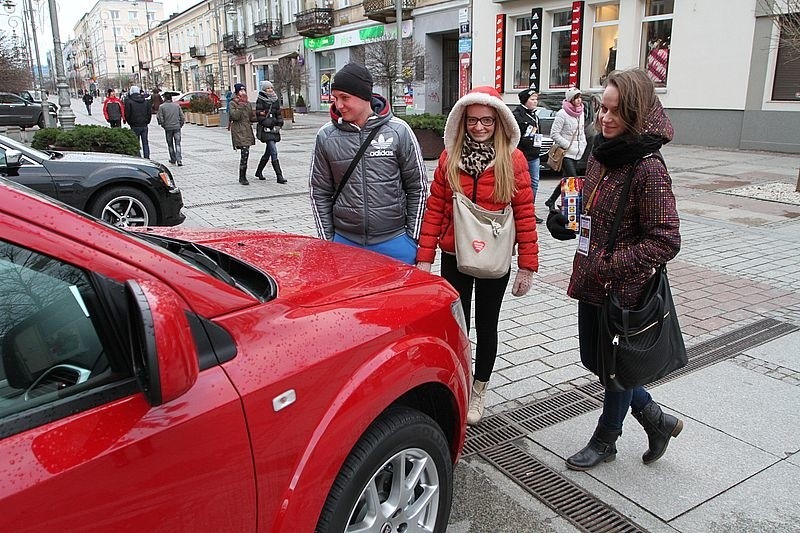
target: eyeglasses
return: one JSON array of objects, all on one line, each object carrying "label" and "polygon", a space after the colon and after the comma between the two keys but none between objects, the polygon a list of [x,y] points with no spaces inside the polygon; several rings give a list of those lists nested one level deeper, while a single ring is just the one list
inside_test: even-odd
[{"label": "eyeglasses", "polygon": [[483,126],[488,127],[492,127],[495,123],[495,118],[491,117],[476,117],[468,116],[466,119],[466,124],[469,126],[476,126],[480,122]]}]

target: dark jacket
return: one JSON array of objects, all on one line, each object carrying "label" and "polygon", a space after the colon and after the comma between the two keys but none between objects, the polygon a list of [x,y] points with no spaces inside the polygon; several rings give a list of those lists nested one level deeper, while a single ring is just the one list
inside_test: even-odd
[{"label": "dark jacket", "polygon": [[[570,297],[593,304],[601,304],[605,297],[604,283],[610,283],[609,289],[616,293],[625,307],[635,306],[639,301],[653,268],[668,261],[677,255],[681,243],[679,220],[669,174],[661,160],[655,156],[645,157],[637,162],[625,164],[617,168],[607,169],[591,154],[588,160],[586,178],[583,188],[584,210],[592,190],[597,189],[590,211],[591,221],[591,236],[588,256],[576,253],[573,263],[573,271],[567,292]],[[635,164],[633,179],[613,253],[608,257],[604,253],[625,179]],[[672,139],[673,128],[661,105],[657,101],[645,123],[645,133],[660,137],[666,142]]]},{"label": "dark jacket", "polygon": [[538,116],[535,110],[528,110],[524,105],[520,105],[514,109],[513,114],[519,128],[521,137],[519,142],[518,147],[523,153],[528,161],[537,159],[540,155],[540,147],[535,147],[533,133],[539,133],[539,121]]},{"label": "dark jacket", "polygon": [[125,100],[124,108],[125,108],[124,120],[132,127],[144,127],[148,125],[152,118],[152,110],[150,102],[140,93],[136,93],[128,96]]},{"label": "dark jacket", "polygon": [[256,104],[256,115],[259,120],[258,125],[258,130],[259,134],[258,139],[262,142],[274,141],[279,142],[281,139],[279,128],[283,127],[284,123],[281,112],[280,104],[279,100],[269,102],[265,94],[260,92]]},{"label": "dark jacket", "polygon": [[247,146],[251,146],[255,144],[255,139],[251,121],[254,121],[255,115],[252,105],[248,102],[240,102],[237,98],[233,98],[230,103],[230,118],[229,127],[231,134],[232,142],[234,149],[236,149]]},{"label": "dark jacket", "polygon": [[90,105],[92,104],[94,99],[92,95],[88,92],[83,95],[82,99],[85,104],[86,105]]},{"label": "dark jacket", "polygon": [[[334,105],[330,109],[331,121],[320,128],[315,142],[311,165],[310,190],[313,212],[318,234],[321,238],[332,240],[335,233],[364,246],[381,243],[405,233],[414,240],[418,239],[425,202],[427,183],[421,152],[415,136],[406,122],[393,117],[386,99],[378,95],[372,95],[372,106],[374,113],[362,129],[341,120],[341,115]],[[381,128],[358,163],[335,204],[331,201],[343,175],[371,130]]]},{"label": "dark jacket", "polygon": [[160,106],[164,102],[163,98],[159,92],[153,92],[150,99],[152,108],[152,113],[157,113]]}]

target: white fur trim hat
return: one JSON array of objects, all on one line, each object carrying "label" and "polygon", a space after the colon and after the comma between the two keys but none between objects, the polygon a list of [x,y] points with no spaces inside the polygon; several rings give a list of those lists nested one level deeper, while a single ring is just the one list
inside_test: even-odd
[{"label": "white fur trim hat", "polygon": [[576,87],[571,87],[565,91],[565,98],[568,102],[572,102],[575,97],[582,94],[580,89]]},{"label": "white fur trim hat", "polygon": [[501,98],[499,93],[491,86],[481,86],[475,88],[456,102],[448,116],[445,127],[444,140],[448,153],[452,153],[458,138],[465,129],[466,108],[471,105],[484,105],[492,107],[498,116],[496,124],[503,127],[505,133],[509,140],[509,149],[515,150],[520,138],[520,132],[513,114]]}]

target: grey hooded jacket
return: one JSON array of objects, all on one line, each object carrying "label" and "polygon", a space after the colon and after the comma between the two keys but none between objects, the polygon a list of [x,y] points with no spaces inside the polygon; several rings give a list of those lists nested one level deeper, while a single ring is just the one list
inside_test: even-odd
[{"label": "grey hooded jacket", "polygon": [[[310,173],[310,194],[313,213],[319,237],[331,241],[335,233],[362,245],[373,245],[387,241],[405,233],[413,239],[418,240],[427,191],[427,180],[421,152],[415,136],[406,122],[393,117],[385,98],[373,94],[372,104],[375,114],[368,120],[363,129],[341,120],[341,114],[331,105],[332,122],[325,125],[318,131],[312,157]],[[345,172],[373,128],[380,129],[354,170],[334,205],[332,199]]]}]

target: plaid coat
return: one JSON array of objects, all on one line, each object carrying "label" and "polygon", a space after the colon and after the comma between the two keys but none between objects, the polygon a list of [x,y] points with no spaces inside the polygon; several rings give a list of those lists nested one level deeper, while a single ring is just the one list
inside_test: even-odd
[{"label": "plaid coat", "polygon": [[[675,257],[680,249],[679,219],[669,173],[659,157],[650,156],[614,169],[607,169],[591,155],[588,162],[586,179],[583,189],[585,210],[587,200],[597,186],[593,205],[590,210],[591,220],[591,238],[588,256],[576,253],[573,263],[573,271],[567,292],[570,297],[593,304],[603,304],[606,293],[605,285],[619,296],[622,306],[633,307],[638,303],[654,267]],[[633,180],[614,248],[609,257],[604,253],[625,179],[635,163]],[[658,102],[646,120],[645,132],[661,136],[668,142],[672,137],[672,125]]]}]

